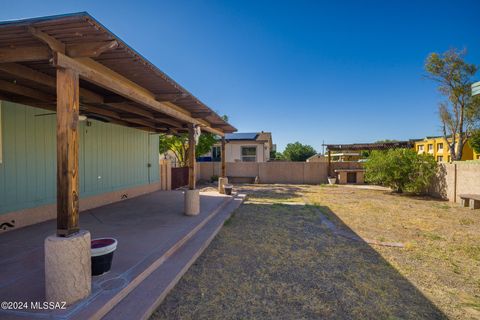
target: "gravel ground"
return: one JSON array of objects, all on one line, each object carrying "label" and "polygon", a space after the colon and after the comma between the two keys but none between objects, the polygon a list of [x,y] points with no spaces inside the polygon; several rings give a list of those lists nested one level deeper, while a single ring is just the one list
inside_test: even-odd
[{"label": "gravel ground", "polygon": [[[207,249],[180,281],[153,315],[152,319],[421,319],[480,319],[480,260],[479,239],[480,215],[448,203],[425,198],[392,195],[386,191],[320,186],[268,185],[246,185],[239,188],[248,194],[248,200],[234,214]],[[361,240],[362,238],[383,243],[402,243],[404,248],[373,245]]]}]

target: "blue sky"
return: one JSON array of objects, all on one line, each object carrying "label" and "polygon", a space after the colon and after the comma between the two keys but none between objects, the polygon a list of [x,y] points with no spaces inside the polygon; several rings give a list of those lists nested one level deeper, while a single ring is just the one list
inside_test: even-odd
[{"label": "blue sky", "polygon": [[82,11],[86,11],[217,112],[228,115],[231,123],[243,132],[264,130],[273,132],[274,141],[281,150],[287,143],[297,141],[310,144],[320,151],[322,142],[331,143],[369,142],[381,139],[400,139],[417,138],[441,133],[436,108],[441,99],[431,81],[424,79],[423,63],[430,52],[442,52],[452,47],[468,49],[467,61],[480,65],[479,1],[256,1],[140,1],[53,1],[31,1],[15,0],[1,6],[0,20],[5,20]]}]

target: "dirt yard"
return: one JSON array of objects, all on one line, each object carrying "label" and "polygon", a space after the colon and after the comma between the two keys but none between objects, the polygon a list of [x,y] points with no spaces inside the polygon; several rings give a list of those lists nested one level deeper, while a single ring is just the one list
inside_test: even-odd
[{"label": "dirt yard", "polygon": [[238,190],[248,194],[248,201],[238,209],[209,247],[185,275],[153,315],[151,319],[248,319],[252,318],[293,319],[480,319],[480,213],[446,202],[425,198],[391,194],[387,191],[367,190],[349,187],[276,185],[245,185]]}]

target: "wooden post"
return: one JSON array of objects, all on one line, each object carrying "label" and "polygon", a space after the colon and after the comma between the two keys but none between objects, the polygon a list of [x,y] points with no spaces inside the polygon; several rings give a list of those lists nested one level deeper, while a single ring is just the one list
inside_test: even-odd
[{"label": "wooden post", "polygon": [[195,166],[196,162],[195,147],[196,146],[195,141],[195,128],[194,124],[189,124],[188,126],[189,140],[188,152],[189,172],[189,188],[190,190],[194,190],[196,186]]},{"label": "wooden post", "polygon": [[225,138],[223,135],[221,142],[221,177],[224,178],[226,177],[226,145]]},{"label": "wooden post", "polygon": [[331,152],[332,151],[328,150],[328,172],[327,174],[329,178],[331,175]]},{"label": "wooden post", "polygon": [[79,231],[79,192],[78,169],[78,143],[79,137],[78,132],[79,110],[79,78],[77,73],[70,69],[65,69],[59,68],[57,71],[57,235],[65,237],[73,234]]}]

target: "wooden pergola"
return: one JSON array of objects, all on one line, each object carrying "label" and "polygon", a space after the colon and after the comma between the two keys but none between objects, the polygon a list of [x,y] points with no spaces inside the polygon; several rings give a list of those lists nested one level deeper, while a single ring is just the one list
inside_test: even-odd
[{"label": "wooden pergola", "polygon": [[[78,231],[79,192],[78,187],[78,131],[79,115],[152,132],[174,134],[188,132],[192,142],[196,128],[222,136],[226,133],[235,132],[235,128],[108,30],[87,13],[72,14],[4,22],[0,23],[0,100],[16,102],[54,111],[57,115],[57,236],[68,236]],[[189,150],[190,158],[189,187],[195,189],[195,150],[193,142]],[[222,157],[222,175],[226,175]]]},{"label": "wooden pergola", "polygon": [[328,156],[328,176],[331,172],[331,151],[362,151],[383,150],[405,148],[413,148],[414,142],[410,140],[408,141],[382,142],[376,143],[367,143],[345,144],[322,144],[326,147]]}]

